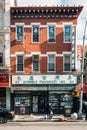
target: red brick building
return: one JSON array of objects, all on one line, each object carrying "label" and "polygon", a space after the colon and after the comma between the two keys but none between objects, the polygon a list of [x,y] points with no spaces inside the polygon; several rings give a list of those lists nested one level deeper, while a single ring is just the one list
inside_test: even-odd
[{"label": "red brick building", "polygon": [[76,31],[77,19],[82,10],[83,6],[79,7],[81,6],[77,7],[12,7],[11,10],[11,51],[10,49],[11,55],[10,53],[11,59],[11,73],[10,71],[11,79],[11,93],[12,109],[15,109],[16,114],[42,113],[46,112],[45,111],[45,108],[48,103],[52,103],[54,113],[63,113],[64,109],[64,106],[70,106],[72,109],[72,103],[71,90],[76,86],[77,82],[77,78],[73,75],[71,73],[72,70],[75,69],[75,55],[76,49],[75,51],[76,45]]}]

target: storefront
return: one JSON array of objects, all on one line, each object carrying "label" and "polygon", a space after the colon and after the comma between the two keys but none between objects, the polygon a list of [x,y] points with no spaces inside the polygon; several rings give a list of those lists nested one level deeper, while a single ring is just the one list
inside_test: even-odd
[{"label": "storefront", "polygon": [[[11,103],[12,109],[14,109],[16,114],[22,114],[39,113],[45,113],[46,104],[51,103],[53,107],[54,114],[64,113],[64,110],[66,106],[71,107],[71,109],[73,104],[72,101],[71,90],[74,89],[75,86],[77,81],[75,76],[71,76],[71,79],[69,75],[65,76],[63,75],[62,74],[60,78],[60,75],[52,75],[52,77],[49,75],[33,75],[32,80],[28,80],[32,78],[29,75],[24,77],[24,75],[13,75],[12,80],[13,86],[12,84],[11,91],[11,97],[12,105]],[[69,78],[68,80],[66,79]],[[43,78],[44,76],[44,80]],[[49,79],[50,77],[50,81]],[[66,82],[68,83],[65,83]]]},{"label": "storefront", "polygon": [[0,108],[6,108],[6,89],[9,88],[9,75],[4,73],[1,73],[0,76]]},{"label": "storefront", "polygon": [[18,94],[17,90],[14,95],[14,109],[17,115],[18,114],[23,114],[38,113],[44,113],[45,111],[45,107],[47,103],[47,97],[46,92],[37,91],[35,92],[29,92],[28,90],[27,94],[25,91],[25,93],[21,93],[19,92]]}]

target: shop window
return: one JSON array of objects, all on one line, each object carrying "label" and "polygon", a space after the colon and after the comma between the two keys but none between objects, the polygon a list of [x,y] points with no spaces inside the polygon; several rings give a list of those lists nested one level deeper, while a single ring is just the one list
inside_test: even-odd
[{"label": "shop window", "polygon": [[33,57],[33,71],[39,71],[39,55],[33,55],[32,59]]},{"label": "shop window", "polygon": [[3,65],[3,53],[0,53],[0,65]]},{"label": "shop window", "polygon": [[55,71],[55,56],[53,55],[49,55],[48,58],[48,71]]},{"label": "shop window", "polygon": [[71,26],[65,26],[64,29],[64,43],[71,42]]},{"label": "shop window", "polygon": [[33,40],[32,38],[33,42],[39,42],[39,27],[37,26],[33,26],[35,27],[32,27],[33,35],[32,33]]},{"label": "shop window", "polygon": [[23,97],[15,97],[15,106],[30,106],[30,101],[29,97],[25,97],[27,96]]},{"label": "shop window", "polygon": [[23,71],[23,56],[17,56],[17,71]]},{"label": "shop window", "polygon": [[48,29],[48,42],[50,43],[51,41],[51,43],[55,42],[55,27],[53,26],[49,26]]},{"label": "shop window", "polygon": [[17,41],[23,41],[23,36],[24,38],[23,34],[24,36],[24,30],[23,26],[17,26],[16,29],[17,30],[16,33],[16,37]]},{"label": "shop window", "polygon": [[0,108],[6,108],[6,97],[0,97]]},{"label": "shop window", "polygon": [[70,64],[70,56],[66,55],[65,57],[64,55],[64,71],[70,71],[70,67],[71,69]]}]

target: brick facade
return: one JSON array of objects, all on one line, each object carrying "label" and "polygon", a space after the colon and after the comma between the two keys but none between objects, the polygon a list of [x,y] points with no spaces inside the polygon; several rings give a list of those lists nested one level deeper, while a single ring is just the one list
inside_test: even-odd
[{"label": "brick facade", "polygon": [[[19,44],[16,40],[16,28],[11,27],[11,54],[15,54],[15,52],[26,52],[26,54],[31,54],[31,52],[41,52],[41,54],[46,54],[48,52],[56,52],[56,54],[63,54],[63,52],[71,52],[72,50],[72,43],[64,43],[64,29],[63,24],[66,23],[72,23],[72,25],[76,25],[77,23],[77,18],[78,16],[72,19],[73,18],[55,18],[55,16],[52,20],[52,18],[28,18],[13,18],[13,16],[12,12],[11,12],[12,16],[11,17],[11,25],[15,26],[16,23],[24,23],[24,41],[20,43]],[[56,42],[52,44],[51,43],[49,44],[47,40],[48,40],[47,28],[47,24],[50,23],[56,23],[56,28],[55,33],[56,31]],[[32,25],[32,23],[40,23],[39,28],[40,26],[40,39],[39,43],[32,43],[32,27],[27,27],[28,25]],[[25,58],[27,56],[24,56],[25,63],[24,63],[25,68],[24,69],[25,73],[32,73],[32,60],[30,57],[29,60],[27,60],[28,58],[29,57]],[[48,73],[47,70],[47,66],[46,64],[47,60],[47,56],[43,57],[40,57],[40,73]],[[56,72],[54,73],[62,73],[63,71],[63,57],[58,57],[57,55],[56,60]],[[12,72],[16,73],[15,72],[15,67],[13,68],[12,66],[16,66],[15,65],[15,62],[12,62],[12,57],[11,59],[11,63]],[[29,9],[33,10],[36,8],[17,8],[19,10],[24,10]],[[11,11],[14,10],[16,10],[16,8],[12,8],[11,7]],[[64,10],[63,6],[61,9]],[[47,9],[46,7],[45,10]],[[26,13],[25,15],[27,15]],[[67,16],[67,13],[66,14]],[[18,14],[17,15],[18,17]]]},{"label": "brick facade", "polygon": [[[70,92],[74,88],[77,83],[77,78],[72,75],[71,72],[72,69],[75,68],[75,57],[76,31],[77,19],[83,7],[12,7],[11,10],[11,33],[10,54],[11,72],[10,70],[11,80],[11,100],[15,102],[11,102],[12,106],[12,109],[15,109],[15,113],[18,114],[40,113],[44,113],[45,109],[48,104],[48,103],[52,103],[54,111],[54,113],[64,113],[63,98],[69,97],[70,101],[69,103],[72,109],[72,100]],[[38,36],[39,34],[38,42],[34,42],[32,41],[33,37],[33,27],[37,27],[38,26],[39,27]],[[66,41],[65,42],[64,36],[64,28],[65,26],[69,27],[70,25],[71,33],[69,39],[67,39],[67,31],[66,34]],[[23,41],[18,41],[16,36],[18,32],[17,31],[17,26],[22,26],[23,30],[22,31],[23,36],[19,33]],[[33,63],[37,60],[34,59],[34,55],[39,55],[39,58],[37,57],[39,64],[35,64]],[[21,66],[21,72],[19,67],[17,72],[17,69],[18,65],[20,65],[20,61],[22,63]],[[25,109],[24,113],[21,113],[21,109],[22,107]],[[51,26],[55,30],[51,30],[47,29]],[[65,57],[69,56],[69,60],[65,61]],[[52,37],[54,41],[52,42],[49,37]],[[51,60],[49,60],[49,56],[53,56]],[[64,71],[64,67],[67,63],[66,69]],[[34,40],[37,40],[35,35]],[[19,64],[18,63],[17,65],[17,60],[19,60]],[[36,67],[35,70],[33,70],[33,67]],[[20,99],[21,99],[20,102],[16,102]],[[50,33],[48,36],[48,30]],[[66,70],[69,69],[68,73]],[[51,66],[49,68],[48,70],[48,66]],[[27,100],[27,104],[26,106],[26,102]],[[21,58],[21,60],[20,59],[16,58]],[[68,40],[70,41],[66,42]],[[49,64],[50,61],[50,65]]]}]

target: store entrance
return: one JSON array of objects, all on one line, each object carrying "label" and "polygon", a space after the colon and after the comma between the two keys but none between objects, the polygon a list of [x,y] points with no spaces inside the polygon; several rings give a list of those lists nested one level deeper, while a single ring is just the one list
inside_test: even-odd
[{"label": "store entrance", "polygon": [[46,97],[45,95],[32,95],[32,113],[44,113],[45,111]]}]

